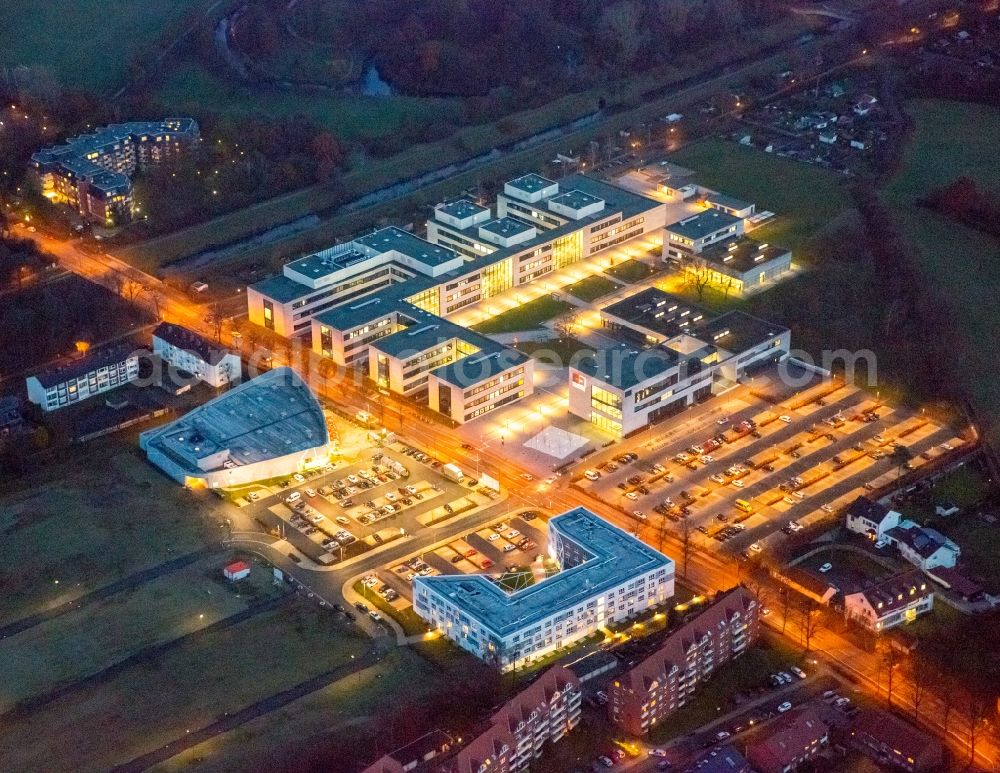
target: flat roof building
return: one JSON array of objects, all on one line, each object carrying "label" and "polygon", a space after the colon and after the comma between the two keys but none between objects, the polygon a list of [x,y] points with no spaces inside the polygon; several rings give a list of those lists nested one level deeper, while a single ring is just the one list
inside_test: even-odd
[{"label": "flat roof building", "polygon": [[532,661],[549,652],[567,646],[610,623],[625,619],[670,600],[674,590],[674,561],[584,508],[576,508],[549,520],[549,554],[561,570],[553,576],[515,592],[508,592],[491,579],[479,574],[414,578],[414,610],[459,646],[504,671]]},{"label": "flat roof building", "polygon": [[191,487],[214,488],[238,485],[291,474],[326,464],[329,456],[329,434],[323,409],[309,387],[291,368],[283,367],[268,372],[244,383],[200,406],[173,422],[142,433],[138,442],[150,461],[175,480]]},{"label": "flat roof building", "polygon": [[313,350],[342,366],[360,369],[384,387],[413,397],[461,424],[533,392],[531,361],[515,351],[446,321],[448,317],[464,308],[582,260],[622,242],[663,229],[663,205],[596,179],[575,175],[557,183],[531,173],[507,182],[492,208],[461,197],[439,204],[427,226],[427,240],[396,228],[387,228],[286,264],[281,275],[248,287],[249,319],[283,336],[310,336]]},{"label": "flat roof building", "polygon": [[137,348],[126,344],[105,347],[91,351],[85,355],[62,363],[26,378],[26,387],[29,400],[40,406],[43,411],[48,412],[66,407],[132,382],[138,378],[140,354],[148,354],[148,350]]},{"label": "flat roof building", "polygon": [[744,234],[744,219],[714,208],[709,208],[704,211],[684,218],[666,226],[664,230],[664,257],[676,259],[684,253],[698,254],[708,246],[715,242]]},{"label": "flat roof building", "polygon": [[790,250],[767,243],[760,243],[744,236],[738,236],[706,246],[697,254],[688,254],[678,248],[671,252],[673,262],[697,281],[703,281],[721,289],[728,295],[739,297],[766,288],[786,277],[792,270],[792,254]]},{"label": "flat roof building", "polygon": [[737,310],[716,316],[652,286],[601,310],[602,326],[624,341],[620,346],[599,351],[573,362],[569,369],[569,411],[618,437],[627,436],[732,386],[753,369],[782,359],[790,350],[790,330]]}]

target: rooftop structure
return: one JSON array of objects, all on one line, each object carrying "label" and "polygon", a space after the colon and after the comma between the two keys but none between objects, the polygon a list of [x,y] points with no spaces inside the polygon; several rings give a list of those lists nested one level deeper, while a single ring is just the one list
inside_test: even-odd
[{"label": "rooftop structure", "polygon": [[828,727],[820,718],[816,710],[808,707],[790,713],[769,728],[769,735],[749,745],[747,749],[747,756],[754,769],[761,773],[786,773],[806,761],[816,756],[828,742]]},{"label": "rooftop structure", "polygon": [[[582,638],[601,626],[664,602],[673,595],[674,562],[624,531],[583,508],[577,508],[549,520],[549,554],[561,567],[556,575],[510,594],[487,577],[459,575],[415,578],[414,583],[414,610],[463,648],[506,669]],[[624,587],[629,586],[630,594],[625,596]]]},{"label": "rooftop structure", "polygon": [[889,764],[914,773],[921,773],[939,769],[943,761],[943,746],[937,739],[919,730],[891,713],[874,709],[864,709],[859,713],[849,731],[852,744],[880,764]]},{"label": "rooftop structure", "polygon": [[708,209],[703,212],[689,216],[666,227],[669,232],[693,241],[702,239],[721,230],[735,227],[741,222],[741,218],[737,217],[716,209]]},{"label": "rooftop structure", "polygon": [[150,461],[176,480],[186,485],[212,488],[242,484],[289,474],[325,464],[328,459],[329,433],[322,408],[309,388],[290,367],[274,369],[245,383],[198,407],[174,422],[142,433],[140,443]]},{"label": "rooftop structure", "polygon": [[29,400],[37,404],[46,412],[76,404],[90,397],[110,391],[133,381],[138,377],[140,354],[148,354],[147,350],[126,343],[94,349],[82,356],[66,360],[39,373],[26,378],[26,388]]}]

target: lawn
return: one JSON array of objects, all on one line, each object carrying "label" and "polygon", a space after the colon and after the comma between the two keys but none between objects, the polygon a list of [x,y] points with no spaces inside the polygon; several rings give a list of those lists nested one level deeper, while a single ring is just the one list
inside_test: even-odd
[{"label": "lawn", "polygon": [[[155,658],[131,666],[104,681],[89,684],[6,723],[0,765],[3,770],[106,770],[184,736],[186,732],[210,724],[219,716],[233,712],[333,668],[349,663],[370,648],[370,639],[342,624],[334,614],[297,602],[221,630],[211,631]],[[104,728],[110,732],[95,732],[94,728]]]},{"label": "lawn", "polygon": [[599,275],[593,275],[573,284],[562,287],[562,290],[586,302],[591,302],[618,289],[619,285],[612,281]]},{"label": "lawn", "polygon": [[138,2],[134,0],[74,0],[70,3],[51,0],[4,0],[0,5],[0,65],[37,65],[49,68],[63,86],[107,92],[112,91],[123,82],[130,57],[155,41],[167,27],[181,19],[190,11],[211,5],[211,0],[162,0],[158,2]]},{"label": "lawn", "polygon": [[472,326],[473,330],[486,335],[517,332],[537,328],[543,323],[573,308],[572,304],[559,300],[554,300],[551,296],[545,295],[523,304],[516,308],[496,315],[488,320]]},{"label": "lawn", "polygon": [[251,604],[277,594],[269,570],[257,566],[248,579],[236,586],[228,584],[220,575],[225,555],[205,559],[174,572],[0,640],[0,660],[5,663],[4,687],[0,697],[0,713],[9,709],[13,704],[101,671],[146,647],[168,642],[206,627],[245,609]]},{"label": "lawn", "polygon": [[[1000,339],[1000,318],[994,312],[995,300],[1000,290],[1000,241],[916,206],[916,200],[929,190],[966,175],[1000,195],[1000,159],[995,151],[1000,139],[1000,109],[981,105],[933,100],[917,100],[906,105],[915,127],[913,137],[906,150],[902,170],[885,189],[885,198],[892,204],[904,233],[909,237],[929,281],[938,285],[946,298],[952,299],[951,309],[963,338],[955,343],[962,352],[967,366],[962,370],[974,404],[995,427],[1000,425],[1000,383],[994,377],[994,342]],[[995,430],[989,433],[995,441],[998,434]]]},{"label": "lawn", "polygon": [[778,244],[799,252],[810,237],[850,208],[850,200],[845,188],[845,178],[833,172],[718,139],[709,139],[686,146],[670,156],[669,160],[695,170],[697,182],[756,204],[758,212],[769,210],[779,215],[773,221],[753,231],[753,239]]},{"label": "lawn", "polygon": [[650,743],[659,744],[689,733],[710,722],[733,708],[731,700],[735,695],[765,684],[769,675],[789,664],[789,654],[765,645],[759,645],[750,649],[737,659],[722,666],[704,685],[699,687],[692,700],[657,727],[653,727],[649,735]]},{"label": "lawn", "polygon": [[568,337],[561,339],[550,339],[542,341],[529,341],[519,342],[515,345],[516,349],[537,359],[544,363],[562,367],[568,366],[579,352],[593,352],[592,348],[575,338]]},{"label": "lawn", "polygon": [[297,115],[306,115],[329,129],[341,139],[349,141],[386,136],[399,130],[407,123],[435,118],[446,121],[456,117],[459,106],[455,100],[396,97],[380,99],[344,94],[313,93],[306,96],[296,92],[277,89],[267,91],[224,80],[196,64],[185,64],[173,70],[159,92],[158,98],[179,113],[199,114],[208,108],[234,117],[259,116],[262,104],[266,104],[268,116],[274,119],[288,118]]},{"label": "lawn", "polygon": [[200,549],[218,537],[222,503],[213,497],[197,496],[177,485],[149,466],[136,447],[123,448],[116,439],[89,442],[85,452],[46,463],[22,480],[0,480],[0,584],[6,591],[0,595],[0,625],[66,602],[134,573]]},{"label": "lawn", "polygon": [[606,270],[607,273],[624,282],[629,283],[633,283],[641,281],[650,277],[658,272],[646,263],[639,260],[628,260]]}]

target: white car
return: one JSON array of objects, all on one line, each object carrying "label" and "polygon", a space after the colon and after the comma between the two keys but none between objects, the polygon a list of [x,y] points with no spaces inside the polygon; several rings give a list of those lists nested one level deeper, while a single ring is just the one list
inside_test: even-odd
[{"label": "white car", "polygon": [[742,489],[745,485],[744,481],[740,479],[736,479],[732,481],[732,485],[735,487]]},{"label": "white car", "polygon": [[599,472],[595,470],[591,469],[586,469],[583,474],[586,478],[591,481],[597,481],[601,477]]},{"label": "white car", "polygon": [[778,713],[784,713],[790,710],[792,706],[791,702],[785,701],[777,707]]},{"label": "white car", "polygon": [[643,512],[639,511],[633,511],[633,516],[637,519],[643,521],[647,521],[647,516]]},{"label": "white car", "polygon": [[792,505],[796,504],[796,500],[791,497],[791,496],[785,495],[782,501],[787,504]]},{"label": "white car", "polygon": [[627,498],[634,501],[638,499],[639,494],[635,491],[630,491],[625,494],[626,498]]},{"label": "white car", "polygon": [[513,540],[520,536],[520,531],[513,529],[506,533],[505,537],[509,540]]},{"label": "white car", "polygon": [[515,548],[516,547],[512,544],[508,543],[504,545],[502,549],[504,553],[512,552]]},{"label": "white car", "polygon": [[395,502],[397,498],[396,494],[392,492],[387,492],[385,495],[385,499],[389,502]]},{"label": "white car", "polygon": [[730,733],[726,731],[720,731],[716,733],[715,738],[718,742],[724,741],[730,738]]},{"label": "white car", "polygon": [[799,500],[804,500],[805,496],[806,496],[803,492],[799,491],[795,491],[794,493],[793,491],[793,496]]},{"label": "white car", "polygon": [[829,562],[825,562],[819,569],[819,573],[826,573],[833,569],[833,565]]},{"label": "white car", "polygon": [[833,513],[834,509],[833,506],[827,503],[821,506],[822,510],[828,513]]},{"label": "white car", "polygon": [[786,424],[791,423],[792,420],[790,416],[786,415],[781,415],[780,417],[779,415],[779,420]]},{"label": "white car", "polygon": [[885,538],[880,538],[875,542],[874,547],[877,550],[882,550],[890,545],[890,541]]},{"label": "white car", "polygon": [[301,483],[305,481],[305,477],[299,473],[295,473],[292,477],[293,477],[293,479],[299,483]]},{"label": "white car", "polygon": [[557,479],[557,476],[547,476],[542,482],[546,485],[551,485],[555,483]]},{"label": "white car", "polygon": [[301,495],[300,492],[294,491],[286,498],[286,502],[291,503],[295,502],[301,499]]},{"label": "white car", "polygon": [[359,483],[360,481],[359,477],[353,474],[347,475],[347,479],[350,483],[355,485]]},{"label": "white car", "polygon": [[317,492],[313,489],[308,487],[305,491],[306,496],[311,498],[316,496]]},{"label": "white car", "polygon": [[495,533],[488,535],[488,541],[493,542],[499,539],[500,535],[496,533]]},{"label": "white car", "polygon": [[524,480],[529,482],[534,480],[534,476],[532,474],[525,472],[526,473],[521,473],[520,477]]},{"label": "white car", "polygon": [[717,425],[721,426],[726,424],[730,421],[728,417],[722,417],[716,421]]},{"label": "white car", "polygon": [[794,675],[800,679],[806,679],[807,677],[806,673],[800,668],[794,666],[789,669]]},{"label": "white car", "polygon": [[336,522],[342,525],[350,525],[350,519],[344,516],[336,516]]},{"label": "white car", "polygon": [[794,520],[788,522],[788,527],[791,531],[795,532],[799,531],[803,528],[801,524]]},{"label": "white car", "polygon": [[769,615],[771,612],[770,608],[766,606],[762,606],[760,610],[760,614],[765,617]]},{"label": "white car", "polygon": [[726,481],[725,477],[719,474],[713,474],[709,479],[720,485],[724,485]]},{"label": "white car", "polygon": [[943,451],[950,451],[954,450],[954,446],[948,443],[944,443],[940,445],[940,447]]},{"label": "white car", "polygon": [[710,455],[711,454],[706,454],[701,457],[702,461],[706,464],[714,462],[715,460],[714,456]]},{"label": "white car", "polygon": [[759,542],[755,542],[749,546],[749,550],[753,553],[759,553],[762,551],[762,547]]}]

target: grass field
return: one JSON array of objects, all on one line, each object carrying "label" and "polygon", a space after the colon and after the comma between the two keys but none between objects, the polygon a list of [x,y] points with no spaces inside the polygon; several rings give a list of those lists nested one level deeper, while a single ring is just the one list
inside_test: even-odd
[{"label": "grass field", "polygon": [[[107,680],[84,686],[6,724],[5,742],[0,753],[0,770],[105,770],[183,736],[187,730],[202,727],[227,712],[232,712],[360,656],[370,645],[368,638],[338,622],[336,616],[301,603],[293,604],[184,643],[155,659],[135,664]],[[94,732],[99,727],[113,733],[114,742],[109,744],[107,732]],[[39,743],[42,738],[53,739],[53,743]]]},{"label": "grass field", "polygon": [[[952,310],[965,339],[955,343],[967,358],[964,370],[975,405],[996,427],[1000,426],[1000,382],[993,376],[995,342],[1000,339],[1000,319],[994,311],[995,300],[1000,290],[1000,241],[951,221],[916,205],[916,200],[931,188],[950,183],[960,176],[968,176],[1000,195],[1000,159],[996,151],[1000,138],[1000,109],[980,105],[933,100],[919,100],[907,104],[907,111],[914,121],[914,134],[904,156],[903,168],[885,189],[885,197],[893,206],[901,227],[912,243],[929,281],[937,284],[952,301]],[[995,441],[1000,435],[995,429],[990,435]]]},{"label": "grass field", "polygon": [[777,244],[791,248],[796,259],[801,262],[801,250],[807,239],[850,207],[850,201],[845,189],[845,178],[833,172],[718,139],[711,139],[691,144],[671,155],[669,160],[695,170],[699,183],[755,203],[758,212],[769,210],[778,214],[777,219],[751,232],[755,240]]},{"label": "grass field", "polygon": [[525,303],[519,307],[497,315],[485,321],[472,326],[473,330],[487,335],[494,334],[518,332],[535,328],[572,308],[571,304],[559,300],[555,300],[546,295]]},{"label": "grass field", "polygon": [[250,604],[277,594],[269,570],[258,567],[240,587],[230,585],[220,576],[224,557],[210,557],[170,574],[80,609],[72,611],[0,641],[0,657],[6,665],[3,691],[0,695],[0,714],[14,703],[78,680],[109,667],[146,647],[167,642],[202,629],[247,608]]},{"label": "grass field", "polygon": [[387,602],[376,592],[366,590],[362,582],[358,581],[352,586],[354,591],[365,599],[365,603],[370,607],[377,608],[380,612],[393,618],[401,627],[406,635],[412,635],[427,632],[428,624],[418,616],[411,605],[401,610],[392,606]]},{"label": "grass field", "polygon": [[153,567],[199,548],[219,536],[218,500],[194,497],[150,467],[135,448],[124,449],[114,440],[91,442],[83,452],[62,461],[49,462],[22,481],[0,481],[0,583],[7,591],[0,595],[0,624],[8,623],[75,598],[145,568]]},{"label": "grass field", "polygon": [[606,270],[607,273],[622,281],[629,283],[633,283],[641,281],[657,273],[656,270],[643,261],[637,260],[628,260]]},{"label": "grass field", "polygon": [[5,0],[0,5],[0,65],[39,65],[50,69],[63,86],[111,92],[122,84],[130,55],[153,43],[166,27],[194,9],[207,8],[213,0],[162,0],[158,2],[138,2],[134,0],[75,0],[67,3],[50,0]]},{"label": "grass field", "polygon": [[593,275],[570,285],[566,285],[560,289],[586,302],[591,302],[618,289],[619,286],[614,282],[606,278],[599,275]]},{"label": "grass field", "polygon": [[158,97],[180,114],[199,113],[207,108],[235,117],[259,115],[262,104],[266,104],[268,116],[275,119],[306,115],[328,128],[343,140],[356,140],[384,136],[397,131],[407,123],[416,120],[438,119],[444,121],[455,119],[459,106],[455,100],[400,97],[377,99],[341,94],[304,94],[276,89],[265,91],[225,81],[197,64],[186,64],[175,69],[161,88]]}]

